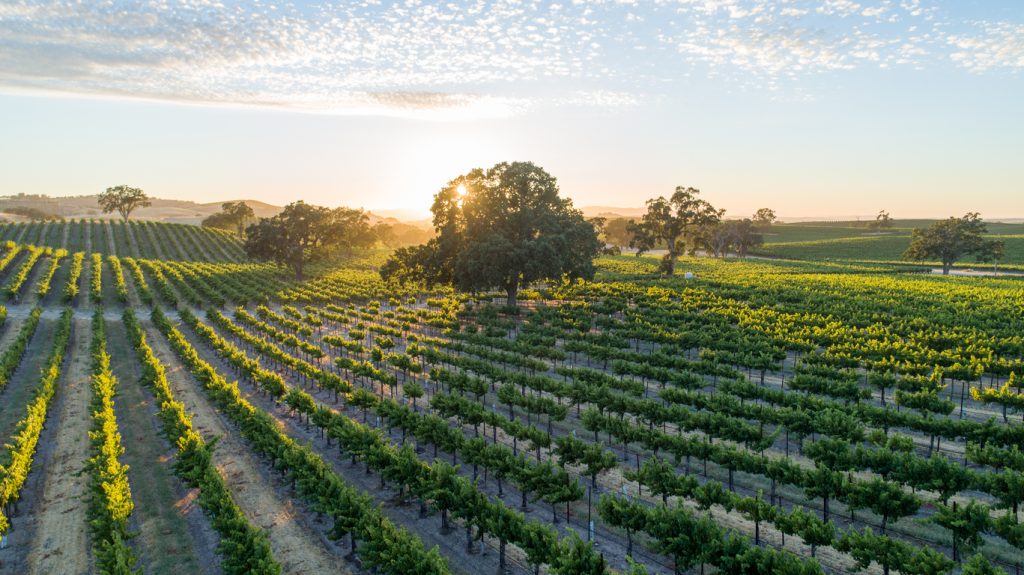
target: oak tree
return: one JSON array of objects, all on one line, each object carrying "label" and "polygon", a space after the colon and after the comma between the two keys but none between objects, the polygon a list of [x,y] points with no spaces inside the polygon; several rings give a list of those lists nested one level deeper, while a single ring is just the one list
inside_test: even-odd
[{"label": "oak tree", "polygon": [[600,245],[595,228],[568,199],[560,197],[556,180],[543,169],[529,162],[500,163],[485,171],[478,168],[449,182],[434,198],[432,209],[436,237],[423,245],[397,250],[381,269],[382,278],[399,281],[418,280],[430,285],[445,284],[467,292],[499,288],[505,292],[508,306],[516,306],[519,289],[536,281],[584,278],[591,279],[594,273],[593,258],[599,253]]},{"label": "oak tree", "polygon": [[312,205],[297,201],[285,207],[281,213],[271,218],[263,218],[246,229],[245,251],[251,258],[272,262],[291,268],[297,280],[301,281],[307,264],[326,258],[334,249],[349,249],[360,247],[368,247],[374,240],[368,224],[368,217],[363,211],[344,207],[334,209]]},{"label": "oak tree", "polygon": [[990,258],[999,240],[985,240],[983,236],[987,231],[987,227],[977,212],[971,212],[960,218],[953,217],[933,223],[927,229],[915,228],[912,233],[911,243],[903,255],[906,259],[917,260],[937,260],[941,262],[943,275],[947,275],[955,262],[967,255],[975,254],[983,258]]},{"label": "oak tree", "polygon": [[151,205],[151,200],[141,188],[136,188],[125,185],[118,185],[120,186],[110,187],[98,196],[98,202],[104,213],[118,212],[124,221],[128,221],[131,212],[140,207],[147,207]]},{"label": "oak tree", "polygon": [[759,227],[768,228],[776,221],[777,217],[773,209],[767,208],[760,208],[755,213],[752,218],[754,224]]},{"label": "oak tree", "polygon": [[637,254],[652,250],[657,246],[664,245],[667,251],[661,260],[660,270],[667,275],[673,275],[676,259],[685,252],[688,242],[693,245],[705,227],[713,225],[720,221],[723,213],[716,209],[709,203],[699,197],[700,191],[694,188],[678,186],[670,198],[660,197],[646,201],[647,211],[642,217],[641,221],[629,226],[634,235],[630,245],[638,250]]}]

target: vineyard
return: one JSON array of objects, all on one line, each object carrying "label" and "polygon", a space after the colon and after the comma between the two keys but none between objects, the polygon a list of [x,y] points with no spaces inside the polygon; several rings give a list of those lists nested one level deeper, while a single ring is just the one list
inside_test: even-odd
[{"label": "vineyard", "polygon": [[216,262],[242,262],[246,259],[239,239],[233,234],[220,230],[181,224],[158,223],[149,221],[93,220],[34,221],[25,223],[0,224],[0,242],[9,241],[24,245],[35,245],[41,248],[62,249],[72,253],[80,251],[136,258]]},{"label": "vineyard", "polygon": [[596,280],[534,286],[521,292],[518,307],[506,307],[504,295],[423,291],[384,284],[376,270],[386,254],[363,251],[301,283],[280,268],[247,260],[236,235],[177,224],[78,219],[0,226],[0,443],[0,573],[366,573],[401,574],[490,573],[789,573],[1021,573],[1024,561],[1024,283],[1017,279],[937,277],[888,264],[681,258],[676,267],[694,277],[664,278],[655,258],[601,257]]}]

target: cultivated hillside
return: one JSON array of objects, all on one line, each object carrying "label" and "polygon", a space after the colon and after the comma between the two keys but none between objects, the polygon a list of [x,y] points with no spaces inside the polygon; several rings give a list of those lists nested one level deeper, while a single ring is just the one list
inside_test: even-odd
[{"label": "cultivated hillside", "polygon": [[247,262],[241,243],[237,237],[225,231],[189,225],[148,221],[130,221],[126,224],[119,220],[72,220],[0,224],[0,242],[8,241],[50,248],[62,248],[72,252],[81,251],[112,255],[165,260],[219,262]]}]

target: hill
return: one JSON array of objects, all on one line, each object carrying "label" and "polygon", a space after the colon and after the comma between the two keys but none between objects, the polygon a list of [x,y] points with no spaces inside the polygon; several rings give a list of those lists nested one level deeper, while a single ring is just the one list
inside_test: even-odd
[{"label": "hill", "polygon": [[589,206],[585,206],[580,209],[586,218],[598,217],[613,218],[639,218],[646,212],[646,208],[642,207],[631,208],[625,207]]},{"label": "hill", "polygon": [[[47,213],[66,218],[116,218],[117,214],[104,214],[98,204],[98,195],[55,197],[19,194],[12,196],[0,197],[0,212],[17,207],[37,209]],[[132,219],[170,222],[188,224],[199,224],[203,218],[220,211],[223,201],[204,203],[172,199],[152,198],[152,206],[139,209],[132,213]],[[253,200],[243,200],[251,206],[259,217],[271,216],[281,211],[281,207]],[[11,221],[20,221],[6,214],[5,219]]]},{"label": "hill", "polygon": [[[9,213],[8,210],[16,208],[29,208],[39,210],[44,213],[69,219],[116,219],[118,214],[104,214],[98,204],[98,195],[59,197],[20,194],[12,196],[0,196],[0,220],[8,222],[23,222],[29,220],[24,215]],[[257,218],[272,217],[281,211],[284,207],[249,199],[232,199],[201,203],[189,201],[159,198],[151,198],[152,206],[138,209],[132,213],[132,219],[198,225],[205,218],[220,211],[223,203],[230,201],[243,201],[252,208]],[[399,226],[399,234],[417,235],[412,229],[433,231],[430,219],[422,219],[417,213],[406,210],[382,210],[377,213],[367,212],[371,225],[381,222]]]}]

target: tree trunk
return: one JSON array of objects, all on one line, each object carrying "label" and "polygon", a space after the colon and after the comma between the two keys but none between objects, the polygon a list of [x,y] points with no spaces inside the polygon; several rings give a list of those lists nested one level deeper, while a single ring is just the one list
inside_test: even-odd
[{"label": "tree trunk", "polygon": [[505,292],[506,290],[507,298],[506,305],[509,307],[513,307],[517,305],[518,278],[506,285]]}]

